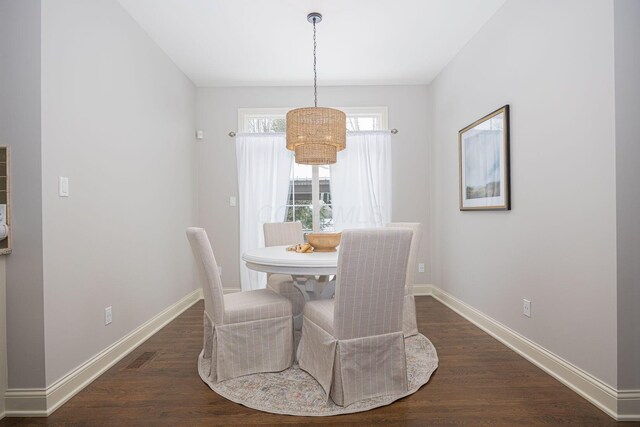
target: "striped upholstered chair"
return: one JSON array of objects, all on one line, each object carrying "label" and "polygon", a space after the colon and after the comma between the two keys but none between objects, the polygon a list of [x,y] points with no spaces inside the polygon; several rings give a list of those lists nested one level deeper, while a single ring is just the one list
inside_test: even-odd
[{"label": "striped upholstered chair", "polygon": [[387,228],[406,228],[412,230],[413,234],[412,238],[406,277],[405,292],[403,308],[403,326],[404,336],[407,337],[418,334],[416,314],[415,301],[413,293],[413,289],[415,282],[415,273],[417,269],[417,257],[422,235],[422,225],[419,223],[388,223]]},{"label": "striped upholstered chair", "polygon": [[[287,222],[285,223],[265,223],[263,226],[265,246],[269,247],[271,246],[294,245],[304,243],[304,236],[301,222]],[[294,318],[298,317],[302,312],[304,305],[304,297],[299,289],[294,286],[292,277],[290,275],[278,274],[268,274],[267,284],[267,288],[287,298],[291,302]],[[299,329],[301,325],[295,326]]]},{"label": "striped upholstered chair", "polygon": [[407,229],[376,229],[372,230],[348,230],[343,232],[339,255],[335,299],[308,301],[303,312],[302,338],[298,350],[299,366],[313,376],[337,405],[346,406],[358,401],[373,397],[406,393],[408,387],[402,319],[404,289],[412,232]]},{"label": "striped upholstered chair", "polygon": [[216,261],[205,230],[201,228],[188,228],[186,232],[195,257],[205,298],[204,323],[204,347],[199,356],[198,367],[201,378],[210,386],[221,381],[252,373],[281,371],[290,367],[293,361],[293,322],[290,302],[285,298],[267,289],[240,292],[224,295]]}]

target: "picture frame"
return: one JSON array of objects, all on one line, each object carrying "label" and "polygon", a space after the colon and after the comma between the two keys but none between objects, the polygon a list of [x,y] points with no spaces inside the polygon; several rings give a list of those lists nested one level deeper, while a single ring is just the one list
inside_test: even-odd
[{"label": "picture frame", "polygon": [[458,133],[459,173],[459,206],[461,211],[488,210],[511,210],[510,155],[510,130],[509,105],[505,105],[474,122],[462,129]]}]

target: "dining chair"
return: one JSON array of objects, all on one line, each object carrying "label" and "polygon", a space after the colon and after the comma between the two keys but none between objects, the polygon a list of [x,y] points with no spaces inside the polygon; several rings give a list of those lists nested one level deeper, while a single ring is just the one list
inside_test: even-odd
[{"label": "dining chair", "polygon": [[299,366],[315,378],[324,390],[327,397],[339,406],[347,406],[355,402],[373,397],[406,393],[407,389],[406,359],[402,323],[402,314],[404,291],[412,231],[407,229],[383,229],[366,230],[344,230],[342,237],[338,261],[335,299],[308,301],[304,308],[302,336],[298,351]]},{"label": "dining chair", "polygon": [[[263,227],[265,246],[268,247],[272,246],[293,245],[304,243],[304,236],[301,222],[286,222],[282,223],[265,223]],[[276,292],[288,299],[291,303],[294,317],[299,316],[302,312],[305,303],[303,293],[294,286],[292,276],[290,275],[269,273],[267,277],[267,288]],[[300,328],[300,324],[296,327]]]},{"label": "dining chair", "polygon": [[198,367],[201,378],[209,385],[225,380],[253,373],[282,371],[290,367],[293,361],[293,323],[291,307],[289,300],[272,291],[264,289],[232,293],[224,296],[220,275],[211,245],[204,229],[191,227],[186,231],[198,268],[200,282],[204,293],[204,344],[198,360]]},{"label": "dining chair", "polygon": [[403,308],[403,326],[404,336],[407,337],[418,334],[416,313],[415,300],[413,293],[415,281],[415,273],[417,269],[417,257],[422,235],[422,223],[391,223],[387,224],[387,228],[404,228],[409,229],[413,232],[408,263],[407,270]]}]

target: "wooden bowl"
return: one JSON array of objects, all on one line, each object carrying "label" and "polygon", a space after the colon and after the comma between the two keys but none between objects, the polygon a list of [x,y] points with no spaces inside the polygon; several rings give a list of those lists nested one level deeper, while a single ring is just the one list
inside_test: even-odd
[{"label": "wooden bowl", "polygon": [[313,247],[315,252],[335,252],[337,247],[340,243],[341,237],[341,233],[310,233],[306,235],[308,243],[310,243]]}]

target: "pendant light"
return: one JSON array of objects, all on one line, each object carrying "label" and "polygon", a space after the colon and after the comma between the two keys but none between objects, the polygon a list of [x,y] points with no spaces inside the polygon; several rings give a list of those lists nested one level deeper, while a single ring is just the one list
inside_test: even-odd
[{"label": "pendant light", "polygon": [[295,161],[300,164],[315,165],[336,164],[337,152],[343,150],[346,146],[346,116],[344,112],[333,108],[319,107],[317,99],[316,40],[316,24],[322,21],[322,14],[314,12],[307,15],[307,20],[313,24],[313,37],[314,45],[313,49],[314,87],[314,107],[299,108],[289,111],[286,116],[286,138],[287,148],[295,152]]}]

